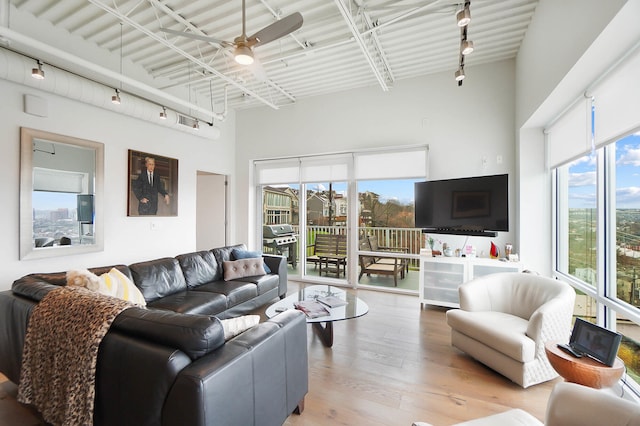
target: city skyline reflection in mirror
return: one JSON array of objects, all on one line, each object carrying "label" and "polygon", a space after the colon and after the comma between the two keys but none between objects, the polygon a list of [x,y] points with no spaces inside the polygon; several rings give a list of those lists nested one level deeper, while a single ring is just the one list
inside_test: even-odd
[{"label": "city skyline reflection in mirror", "polygon": [[21,259],[39,258],[97,251],[103,250],[101,210],[102,198],[104,145],[100,143],[32,129],[21,128],[21,204],[20,249]]}]

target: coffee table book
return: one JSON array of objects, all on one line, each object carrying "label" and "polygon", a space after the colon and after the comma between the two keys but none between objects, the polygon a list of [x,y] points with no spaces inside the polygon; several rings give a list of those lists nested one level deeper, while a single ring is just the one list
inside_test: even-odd
[{"label": "coffee table book", "polygon": [[325,306],[324,307],[321,303],[314,300],[304,300],[293,303],[295,308],[304,312],[308,318],[316,318],[330,315],[330,313]]},{"label": "coffee table book", "polygon": [[328,296],[317,298],[317,301],[329,307],[329,308],[333,308],[347,305],[348,303],[347,301],[338,297],[331,295]]}]

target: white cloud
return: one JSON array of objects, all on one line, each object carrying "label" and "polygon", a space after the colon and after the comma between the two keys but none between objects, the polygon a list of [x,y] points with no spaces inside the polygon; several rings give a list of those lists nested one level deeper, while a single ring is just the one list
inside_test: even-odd
[{"label": "white cloud", "polygon": [[594,165],[595,167],[597,156],[594,154],[588,154],[573,161],[569,163],[569,167],[572,167],[585,163],[589,165]]},{"label": "white cloud", "polygon": [[623,207],[636,206],[640,205],[640,187],[627,187],[625,188],[618,188],[616,191],[616,205],[619,207]]},{"label": "white cloud", "polygon": [[596,185],[596,171],[590,171],[589,172],[579,173],[569,173],[569,187],[591,186]]},{"label": "white cloud", "polygon": [[631,146],[627,145],[622,148],[624,152],[620,157],[617,162],[618,165],[623,165],[640,166],[640,148],[635,148]]}]

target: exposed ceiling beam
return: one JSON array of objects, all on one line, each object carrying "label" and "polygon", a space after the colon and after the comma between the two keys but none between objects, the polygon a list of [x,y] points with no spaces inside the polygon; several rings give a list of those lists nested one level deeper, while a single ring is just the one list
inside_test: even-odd
[{"label": "exposed ceiling beam", "polygon": [[118,11],[98,0],[87,0],[91,3],[128,24],[177,53],[199,66],[215,75],[229,84],[234,86],[256,99],[275,109],[279,109],[278,106],[259,95],[255,92],[242,85],[235,80],[226,76],[201,60],[195,57],[183,50],[179,48],[165,38],[158,35],[124,15]]},{"label": "exposed ceiling beam", "polygon": [[342,0],[334,0],[337,6],[346,22],[368,63],[371,68],[383,91],[388,91],[389,88],[384,78],[378,69],[374,59],[369,52],[365,42],[361,35],[351,14]]}]

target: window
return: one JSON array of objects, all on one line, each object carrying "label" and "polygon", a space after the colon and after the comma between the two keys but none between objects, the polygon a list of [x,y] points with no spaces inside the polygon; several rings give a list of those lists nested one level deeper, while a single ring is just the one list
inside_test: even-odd
[{"label": "window", "polygon": [[577,287],[577,295],[574,314],[624,334],[618,356],[625,362],[630,378],[640,380],[640,184],[640,132],[626,136],[570,163],[556,168],[556,244],[557,250],[556,271]]},{"label": "window", "polygon": [[[624,360],[630,377],[640,381],[640,233],[640,96],[640,85],[629,83],[629,77],[640,74],[640,51],[631,51],[582,92],[588,97],[581,96],[564,110],[562,114],[546,128],[548,165],[555,175],[556,273],[575,287],[578,296],[574,313],[607,328],[623,333],[624,338],[618,355]],[[635,382],[629,383],[634,391],[640,395],[640,387]]]},{"label": "window", "polygon": [[615,231],[615,266],[616,298],[635,307],[640,306],[640,134],[628,136],[619,140],[609,148],[611,152],[615,151],[615,172],[611,178],[615,183],[614,205]]},{"label": "window", "polygon": [[558,185],[558,196],[562,201],[558,204],[563,209],[559,212],[558,229],[559,236],[558,259],[559,270],[588,284],[595,285],[597,268],[596,259],[598,252],[596,244],[597,215],[596,172],[596,157],[593,153],[557,169]]}]

